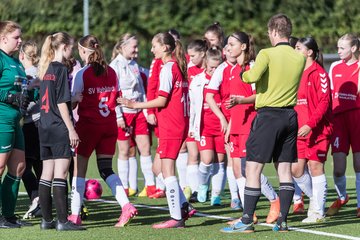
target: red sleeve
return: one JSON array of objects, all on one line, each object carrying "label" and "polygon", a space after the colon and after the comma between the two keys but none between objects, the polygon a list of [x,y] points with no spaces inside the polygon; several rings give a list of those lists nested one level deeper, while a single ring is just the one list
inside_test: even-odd
[{"label": "red sleeve", "polygon": [[[312,129],[317,126],[324,116],[328,110],[330,105],[331,98],[330,94],[330,81],[328,76],[326,72],[322,70],[316,71],[311,73],[309,77],[312,85],[311,84],[312,88],[308,90],[308,97],[317,98],[318,102],[315,104],[315,108],[309,114],[309,119],[307,125]],[[309,103],[309,98],[307,102]]]},{"label": "red sleeve", "polygon": [[[159,86],[159,78],[162,62],[160,59],[153,59],[152,63],[151,63],[149,76],[147,86],[147,91],[146,95],[147,97],[147,101],[149,101],[155,99],[157,96],[157,94]],[[155,113],[155,109],[149,109],[147,110],[148,114],[153,114]]]}]

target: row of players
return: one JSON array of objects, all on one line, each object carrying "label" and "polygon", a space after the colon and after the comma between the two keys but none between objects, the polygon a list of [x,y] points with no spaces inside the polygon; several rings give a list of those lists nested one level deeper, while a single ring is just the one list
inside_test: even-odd
[{"label": "row of players", "polygon": [[[177,186],[173,160],[177,158],[178,152],[184,152],[182,141],[186,133],[186,119],[190,116],[190,131],[186,143],[189,154],[180,154],[177,163],[178,169],[186,169],[180,163],[189,163],[190,176],[199,176],[188,181],[193,193],[197,192],[197,199],[202,202],[206,200],[210,170],[213,169],[212,204],[219,204],[219,195],[223,186],[224,172],[225,146],[228,146],[228,178],[233,184],[229,183],[234,205],[238,204],[238,190],[241,198],[245,186],[244,167],[241,163],[246,154],[245,143],[250,130],[250,125],[256,113],[254,107],[255,97],[254,88],[241,82],[240,72],[249,69],[255,58],[252,40],[246,33],[236,32],[229,36],[227,47],[223,49],[227,59],[223,64],[223,54],[218,46],[208,49],[204,41],[196,40],[189,44],[188,51],[190,62],[186,68],[186,59],[181,51],[174,52],[171,50],[181,50],[181,45],[168,32],[154,36],[152,51],[155,55],[148,84],[147,102],[145,102],[145,92],[140,73],[140,68],[134,60],[137,54],[137,38],[132,35],[124,35],[115,48],[115,57],[110,65],[115,71],[123,98],[117,112],[119,158],[118,163],[121,182],[114,176],[109,163],[115,147],[108,143],[113,141],[114,137],[110,122],[115,104],[117,85],[105,82],[111,78],[107,73],[99,86],[99,77],[105,73],[106,66],[99,42],[92,36],[83,37],[79,42],[79,53],[86,66],[75,75],[72,88],[73,104],[79,103],[78,113],[80,117],[75,130],[80,136],[81,142],[78,148],[73,181],[72,214],[68,219],[77,224],[81,222],[79,216],[84,189],[87,161],[94,148],[97,153],[98,165],[101,175],[112,189],[126,216],[120,219],[118,226],[123,226],[136,212],[122,192],[115,188],[127,182],[128,156],[130,145],[129,139],[134,136],[141,155],[141,163],[145,178],[147,195],[157,194],[164,195],[160,182],[165,182],[168,198],[176,197],[181,199],[181,205],[175,206],[169,204],[172,219],[154,227],[175,227],[184,226],[184,215],[189,214],[189,207],[183,207],[181,212],[179,206],[188,206]],[[305,69],[310,69],[305,79],[301,81],[298,98],[299,126],[305,126],[299,129],[299,162],[293,166],[295,180],[303,192],[312,199],[312,209],[306,222],[315,222],[323,219],[326,194],[326,181],[323,168],[332,130],[330,122],[330,90],[327,75],[321,66],[319,49],[314,39],[310,38],[299,39],[296,47],[307,59]],[[338,52],[343,61],[337,63],[331,74],[335,76],[342,75],[344,65],[357,66],[358,39],[351,35],[345,35],[339,42],[339,50],[345,48],[344,52]],[[337,110],[335,114],[352,110],[351,104],[338,101],[352,100],[350,92],[354,89],[341,87],[348,77],[344,77],[343,81],[332,82],[335,90],[333,105]],[[150,123],[159,127],[159,155],[152,166],[157,177],[157,191],[151,171],[150,143],[146,119]],[[262,191],[276,207],[270,211],[268,223],[275,221],[279,212],[279,199],[263,175]],[[349,200],[344,190],[337,187],[340,198],[329,209],[338,209]],[[339,152],[348,152],[347,145],[340,145],[340,139],[347,139],[343,131],[341,136],[335,135],[334,146],[339,148]],[[188,83],[179,81],[178,77],[187,74],[190,85],[190,112],[187,106],[186,90]],[[211,42],[219,32],[217,24],[209,28],[206,34]],[[46,91],[42,95],[42,109],[46,114],[52,106],[44,98]],[[53,227],[52,216],[44,216],[42,227]],[[60,42],[67,38],[60,33],[50,36],[49,42],[55,41],[57,36],[61,38]],[[80,229],[63,220],[67,225],[59,225],[58,229],[67,228]],[[179,172],[181,188],[186,189],[187,183],[181,184],[181,180],[186,179],[183,172]],[[323,123],[320,139],[313,131]],[[50,179],[42,179],[39,184],[49,186]],[[151,108],[146,114],[134,109]],[[178,103],[171,106],[165,100],[175,101],[177,96]],[[305,170],[306,160],[310,160],[308,166],[311,176]],[[69,46],[62,42],[65,53],[69,52]],[[73,137],[73,146],[78,145],[78,138]],[[201,162],[198,167],[197,158],[199,149]],[[338,65],[342,67],[339,74],[336,69]],[[315,139],[306,137],[310,132]],[[321,105],[320,113],[314,109]],[[100,127],[99,122],[103,122],[104,131]],[[351,69],[354,76],[357,69]],[[309,91],[308,85],[315,87]],[[160,106],[160,111],[152,110]],[[50,140],[56,144],[60,140]],[[314,108],[310,110],[309,101]],[[167,62],[171,63],[163,70]],[[64,182],[58,181],[62,187]],[[53,81],[53,77],[47,79]]]}]

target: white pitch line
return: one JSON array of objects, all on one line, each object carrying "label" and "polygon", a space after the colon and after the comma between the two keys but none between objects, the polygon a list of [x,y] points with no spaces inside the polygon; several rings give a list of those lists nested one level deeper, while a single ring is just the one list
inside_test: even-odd
[{"label": "white pitch line", "polygon": [[[324,236],[333,237],[351,240],[360,240],[360,237],[355,237],[347,235],[340,234],[330,233],[319,231],[304,229],[293,227],[289,227],[290,230],[294,231],[307,233],[311,234]],[[213,215],[198,212],[194,215],[198,216],[217,219],[226,220],[234,220],[235,218]],[[169,209],[165,207],[154,206],[150,206],[141,204],[135,204],[134,206],[141,208],[156,209],[158,210],[169,211]],[[100,199],[91,201],[95,201],[107,203],[116,204],[118,203],[115,201]],[[259,225],[273,228],[273,224],[260,223],[256,225]]]},{"label": "white pitch line", "polygon": [[[347,235],[331,233],[319,231],[304,229],[294,227],[290,227],[288,228],[292,231],[302,232],[311,234],[338,238],[352,240],[360,240],[360,237],[356,237]],[[225,220],[233,220],[237,218],[235,218],[222,216],[212,215],[198,212],[195,214],[196,216]],[[165,207],[154,206],[150,206],[141,204],[134,204],[134,206],[142,208],[154,209],[166,211],[169,211],[169,209]],[[107,200],[102,199],[98,199],[96,200],[90,200],[90,201],[107,203],[112,204],[118,204],[117,201]],[[273,228],[272,224],[261,223],[256,224],[259,225]],[[27,193],[25,192],[19,192],[19,195],[27,195]]]}]

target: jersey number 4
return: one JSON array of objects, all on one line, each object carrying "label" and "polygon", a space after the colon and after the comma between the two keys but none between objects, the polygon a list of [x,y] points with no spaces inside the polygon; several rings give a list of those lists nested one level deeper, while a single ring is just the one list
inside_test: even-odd
[{"label": "jersey number 4", "polygon": [[45,113],[48,113],[50,109],[49,99],[48,88],[49,87],[47,87],[43,96],[41,100],[42,102],[42,104],[41,109],[45,111]]}]

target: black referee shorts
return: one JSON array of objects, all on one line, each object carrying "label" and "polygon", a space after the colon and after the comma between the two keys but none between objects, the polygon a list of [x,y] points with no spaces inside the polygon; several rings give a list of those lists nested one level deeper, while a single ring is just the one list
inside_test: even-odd
[{"label": "black referee shorts", "polygon": [[297,144],[296,146],[298,129],[297,114],[293,108],[277,108],[265,107],[258,110],[256,118],[253,121],[249,137],[246,143],[246,151],[247,153],[246,160],[261,163],[269,163],[273,160],[275,162],[288,162],[292,163],[297,161]]}]

